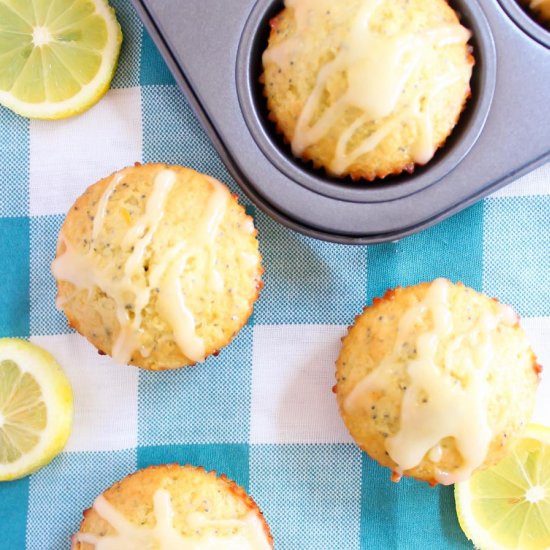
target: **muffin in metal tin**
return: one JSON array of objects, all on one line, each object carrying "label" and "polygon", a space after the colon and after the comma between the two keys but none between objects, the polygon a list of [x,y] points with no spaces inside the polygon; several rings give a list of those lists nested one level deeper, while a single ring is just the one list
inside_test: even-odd
[{"label": "muffin in metal tin", "polygon": [[470,94],[470,81],[474,60],[468,42],[472,33],[460,24],[457,14],[444,0],[352,0],[345,2],[333,2],[329,0],[286,0],[284,9],[272,21],[268,46],[263,55],[264,72],[262,78],[270,118],[291,146],[294,155],[325,169],[329,175],[370,180],[405,171],[412,172],[415,165],[427,163],[453,130]]}]

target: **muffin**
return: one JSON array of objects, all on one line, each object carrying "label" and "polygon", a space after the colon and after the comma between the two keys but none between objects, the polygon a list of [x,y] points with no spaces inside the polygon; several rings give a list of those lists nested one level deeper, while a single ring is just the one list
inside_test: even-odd
[{"label": "muffin", "polygon": [[64,311],[70,324],[103,353],[112,356],[117,362],[154,370],[171,369],[200,362],[231,341],[249,317],[261,286],[261,260],[253,221],[224,185],[210,177],[180,166],[149,164],[124,169],[90,186],[71,208],[60,231],[57,254],[51,268],[58,288],[57,306]]},{"label": "muffin", "polygon": [[271,550],[273,546],[269,528],[256,504],[243,489],[224,476],[217,477],[215,472],[207,472],[202,468],[174,464],[149,467],[131,474],[108,489],[96,499],[92,507],[84,512],[84,517],[79,530],[72,538],[72,550],[91,550],[95,547],[140,550],[147,550],[155,548],[184,548],[204,550],[222,548],[230,550]]},{"label": "muffin", "polygon": [[534,14],[536,18],[548,28],[550,28],[550,0],[524,0],[524,2],[528,7]]},{"label": "muffin", "polygon": [[263,55],[263,82],[270,118],[289,143],[295,156],[324,168],[329,175],[370,180],[405,171],[412,172],[415,164],[426,164],[451,133],[470,94],[470,80],[474,61],[468,41],[472,34],[459,23],[457,15],[445,0],[410,0],[406,2],[371,0],[350,0],[346,2],[286,0],[284,9],[272,20],[268,46]]},{"label": "muffin", "polygon": [[498,462],[506,453],[510,443],[524,428],[531,418],[541,369],[513,310],[471,289],[444,279],[438,279],[433,282],[392,290],[365,309],[345,336],[337,364],[337,383],[335,387],[339,409],[345,424],[358,446],[382,465],[392,469],[394,481],[405,475],[434,483],[450,484],[467,479],[472,472]]}]

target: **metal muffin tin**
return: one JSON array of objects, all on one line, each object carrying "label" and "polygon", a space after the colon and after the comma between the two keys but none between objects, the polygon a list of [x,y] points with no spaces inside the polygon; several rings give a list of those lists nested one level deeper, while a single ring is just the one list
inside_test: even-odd
[{"label": "metal muffin tin", "polygon": [[425,167],[416,168],[415,172],[371,183],[335,179],[292,157],[290,150],[267,117],[265,102],[258,79],[261,73],[261,55],[267,44],[269,21],[284,6],[281,0],[234,0],[230,3],[210,0],[132,0],[147,29],[232,175],[253,203],[285,226],[319,239],[350,244],[365,244],[395,240],[428,227],[459,211],[550,159],[550,33],[537,24],[514,0],[454,0],[450,2],[473,33],[472,43],[476,60],[472,82],[472,97],[447,143]]}]

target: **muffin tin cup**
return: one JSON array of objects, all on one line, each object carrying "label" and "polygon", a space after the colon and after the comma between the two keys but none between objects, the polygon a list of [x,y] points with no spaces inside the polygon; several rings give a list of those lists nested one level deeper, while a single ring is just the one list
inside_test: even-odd
[{"label": "muffin tin cup", "polygon": [[550,49],[550,32],[535,20],[533,15],[526,12],[527,7],[523,8],[518,2],[518,0],[498,0],[511,19],[526,33],[541,44]]},{"label": "muffin tin cup", "polygon": [[476,61],[472,84],[472,96],[468,102],[457,126],[446,144],[425,167],[416,166],[414,174],[405,173],[374,182],[355,182],[348,178],[340,179],[327,176],[323,170],[312,168],[302,161],[293,157],[289,147],[275,131],[273,123],[267,119],[262,87],[258,81],[262,73],[261,54],[266,45],[269,32],[269,20],[283,8],[282,3],[271,0],[258,0],[246,24],[240,43],[237,61],[237,85],[242,112],[251,133],[264,154],[281,172],[291,179],[313,191],[338,200],[357,202],[382,202],[410,195],[439,181],[461,161],[477,140],[487,118],[494,91],[496,79],[496,64],[494,43],[487,20],[477,3],[464,1],[456,3],[462,16],[462,23],[473,31],[472,44]]},{"label": "muffin tin cup", "polygon": [[[266,103],[258,79],[261,73],[261,55],[267,44],[270,18],[282,8],[283,2],[270,0],[237,0],[228,7],[215,7],[201,0],[132,0],[153,39],[231,173],[250,200],[280,223],[312,237],[349,244],[364,244],[395,240],[423,229],[447,217],[550,159],[550,124],[540,123],[550,100],[550,53],[543,44],[550,35],[533,21],[531,32],[513,18],[507,1],[481,3],[475,0],[456,0],[451,3],[473,34],[471,42],[476,60],[472,81],[472,96],[450,138],[425,167],[417,167],[414,173],[390,177],[370,183],[335,179],[292,157],[290,150],[267,117]],[[528,16],[518,5],[518,19]]]}]

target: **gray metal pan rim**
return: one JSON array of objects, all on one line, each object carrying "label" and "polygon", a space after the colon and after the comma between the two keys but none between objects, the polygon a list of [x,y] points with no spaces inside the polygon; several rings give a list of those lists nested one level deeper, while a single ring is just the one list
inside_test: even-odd
[{"label": "gray metal pan rim", "polygon": [[527,166],[509,174],[506,178],[494,182],[471,196],[466,200],[455,205],[422,222],[394,232],[382,233],[361,237],[323,232],[304,226],[289,225],[285,217],[276,220],[281,223],[306,235],[326,241],[342,244],[357,245],[368,245],[399,241],[403,238],[413,235],[438,223],[474,204],[492,192],[514,181],[538,167],[550,162],[550,151],[535,160]]},{"label": "gray metal pan rim", "polygon": [[279,0],[258,0],[251,11],[242,34],[237,55],[236,83],[241,109],[247,126],[262,153],[276,168],[290,179],[313,192],[342,201],[364,203],[386,202],[412,195],[438,182],[451,172],[465,157],[474,145],[482,131],[490,110],[496,82],[496,50],[490,26],[482,9],[477,0],[458,0],[454,2],[462,14],[466,16],[473,31],[477,47],[474,53],[479,81],[480,96],[470,98],[467,108],[472,110],[459,138],[452,145],[448,142],[427,166],[420,169],[420,173],[403,175],[400,181],[391,179],[381,184],[375,185],[367,183],[360,187],[331,181],[319,171],[309,170],[287,151],[282,151],[270,136],[272,123],[266,120],[265,113],[258,113],[256,94],[253,88],[255,75],[250,74],[254,56],[259,55],[254,46],[261,25],[266,23],[266,15]]},{"label": "gray metal pan rim", "polygon": [[[323,225],[323,219],[318,222],[309,215],[306,220],[294,216],[294,204],[287,213],[284,203],[274,202],[255,187],[239,164],[222,141],[214,122],[210,118],[178,61],[177,57],[161,33],[155,16],[149,11],[157,0],[131,0],[160,51],[165,58],[177,82],[185,92],[190,103],[226,165],[246,196],[261,210],[278,222],[295,231],[314,238],[338,243],[359,245],[393,241],[427,228],[459,211],[539,165],[550,160],[550,149],[527,161],[521,156],[520,168],[508,171],[504,177],[499,172],[489,171],[492,177],[481,186],[475,184],[471,190],[465,179],[458,188],[468,192],[462,195],[460,191],[453,194],[455,200],[444,205],[440,205],[440,209],[431,209],[431,213],[424,217],[415,216],[416,220],[401,219],[402,223],[397,227],[377,228],[370,224],[375,229],[360,231],[334,230]],[[499,4],[491,3],[490,9],[487,9],[487,19],[494,20],[497,12],[502,12],[500,18],[509,21],[509,27],[516,28]],[[415,195],[430,198],[442,195],[442,186],[437,184]],[[244,15],[242,22],[242,30],[254,4],[254,0],[250,0],[250,6]],[[333,201],[335,209],[339,201],[344,208],[346,203],[312,193],[323,200]],[[247,140],[253,140],[241,116],[241,126],[248,134]],[[236,37],[235,50],[236,56],[241,35],[241,31]],[[526,36],[526,41],[532,43],[531,50],[535,48],[540,51],[537,44]],[[256,153],[265,159],[265,164],[273,167],[257,147]],[[296,190],[300,189],[302,194],[311,192],[299,185],[294,185]],[[236,111],[240,112],[237,90],[235,90]],[[348,205],[356,210],[361,205],[348,202]],[[491,112],[498,106],[502,109],[502,103],[494,103]],[[364,207],[377,209],[376,204],[371,205],[365,204]],[[478,152],[475,147],[467,158]],[[387,201],[386,207],[391,205],[392,201]],[[484,139],[484,131],[479,139]],[[292,180],[287,179],[292,188]],[[235,66],[231,68],[235,75]]]},{"label": "gray metal pan rim", "polygon": [[519,5],[518,0],[498,0],[502,8],[513,21],[519,27],[528,35],[533,39],[543,45],[550,49],[550,31],[544,28],[541,24],[536,21],[535,16],[530,15]]},{"label": "gray metal pan rim", "polygon": [[[331,233],[301,224],[286,216],[261,197],[240,173],[217,133],[214,126],[206,115],[192,88],[185,77],[183,72],[166,43],[149,12],[141,0],[132,0],[146,27],[152,35],[179,86],[185,90],[187,98],[204,127],[208,129],[209,137],[215,144],[219,154],[244,193],[256,206],[275,221],[296,232],[309,237],[332,243],[348,245],[364,245],[377,244],[400,239],[413,234],[442,220],[462,209],[463,205],[457,205],[433,218],[426,220],[420,224],[396,232],[359,236]],[[480,197],[476,196],[470,199],[469,203],[475,202]]]},{"label": "gray metal pan rim", "polygon": [[505,179],[497,181],[473,195],[467,200],[455,205],[420,223],[397,231],[363,236],[355,236],[343,234],[336,234],[321,230],[298,223],[284,215],[267,203],[247,187],[244,188],[246,194],[264,212],[277,222],[303,235],[328,242],[347,245],[370,245],[391,242],[395,242],[424,230],[440,222],[472,205],[493,191],[519,178],[537,167],[550,161],[550,151],[525,167],[508,175]]}]

